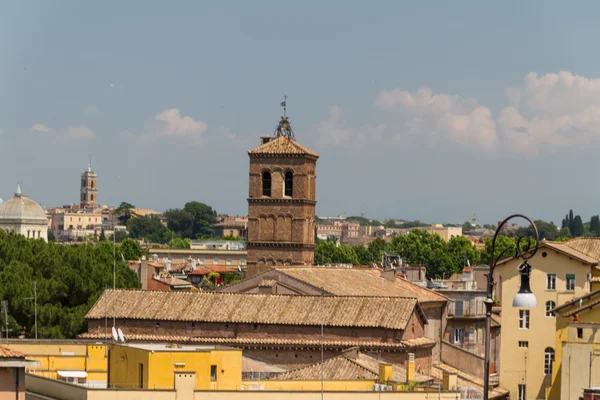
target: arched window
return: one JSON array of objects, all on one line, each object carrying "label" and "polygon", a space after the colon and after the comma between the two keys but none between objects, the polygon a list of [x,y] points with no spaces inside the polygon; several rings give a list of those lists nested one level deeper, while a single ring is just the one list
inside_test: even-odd
[{"label": "arched window", "polygon": [[91,183],[91,187],[93,190],[94,186],[94,182],[92,179]]},{"label": "arched window", "polygon": [[544,374],[547,375],[551,375],[552,373],[552,364],[554,360],[555,356],[554,348],[548,347],[545,349],[544,356]]},{"label": "arched window", "polygon": [[262,180],[263,196],[271,197],[271,176],[270,172],[266,171],[262,173]]},{"label": "arched window", "polygon": [[285,173],[285,191],[284,193],[286,197],[293,197],[293,174],[290,170]]},{"label": "arched window", "polygon": [[547,301],[545,305],[546,315],[546,317],[554,317],[554,314],[549,311],[553,309],[556,307],[556,303],[553,301]]},{"label": "arched window", "polygon": [[94,194],[91,194],[91,201],[94,201]]}]

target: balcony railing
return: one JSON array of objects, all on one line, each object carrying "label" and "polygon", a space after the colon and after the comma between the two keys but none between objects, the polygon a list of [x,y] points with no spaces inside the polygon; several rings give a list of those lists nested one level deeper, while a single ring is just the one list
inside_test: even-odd
[{"label": "balcony railing", "polygon": [[478,317],[485,316],[485,306],[483,300],[479,301],[456,301],[450,304],[448,308],[448,316],[453,317]]}]

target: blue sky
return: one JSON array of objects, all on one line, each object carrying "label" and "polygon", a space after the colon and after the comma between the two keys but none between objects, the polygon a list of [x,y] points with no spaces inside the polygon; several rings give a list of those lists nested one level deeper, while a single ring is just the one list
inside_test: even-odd
[{"label": "blue sky", "polygon": [[203,201],[223,213],[246,214],[248,163],[246,150],[258,144],[258,137],[273,131],[281,112],[282,95],[288,94],[288,112],[299,141],[321,154],[318,165],[317,212],[321,215],[364,212],[375,219],[390,216],[438,222],[461,222],[459,215],[478,214],[483,222],[493,222],[515,211],[558,223],[570,207],[586,219],[600,212],[600,186],[595,184],[600,136],[600,54],[596,51],[600,28],[597,23],[600,5],[590,2],[567,7],[563,2],[459,2],[333,1],[275,1],[163,2],[150,1],[106,2],[14,1],[0,7],[0,198],[10,198],[17,181],[23,181],[23,190],[45,206],[78,202],[79,175],[86,167],[89,154],[99,178],[100,202],[114,204],[124,201],[156,210],[178,207],[191,200]]}]

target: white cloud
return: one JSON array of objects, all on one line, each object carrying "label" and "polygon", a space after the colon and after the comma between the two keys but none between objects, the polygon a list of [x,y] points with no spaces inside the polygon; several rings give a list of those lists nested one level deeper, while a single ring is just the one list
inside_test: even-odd
[{"label": "white cloud", "polygon": [[343,110],[339,106],[335,105],[329,108],[329,118],[313,127],[313,132],[316,137],[317,146],[321,148],[329,146],[339,146],[349,144],[359,147],[365,144],[367,141],[380,139],[385,129],[385,125],[382,124],[377,126],[366,125],[357,129],[346,127],[342,118]]},{"label": "white cloud", "polygon": [[446,94],[434,94],[430,88],[423,88],[414,93],[406,91],[395,90],[381,92],[375,102],[378,107],[385,109],[402,111],[407,114],[405,126],[410,134],[427,134],[426,141],[436,141],[445,136],[452,141],[464,147],[489,151],[493,150],[497,143],[497,136],[496,125],[493,119],[491,110],[486,107],[480,106],[476,100],[463,98]]},{"label": "white cloud", "polygon": [[179,109],[175,108],[167,109],[156,115],[155,120],[164,122],[164,126],[157,132],[158,136],[165,137],[185,137],[199,139],[206,130],[208,125],[202,121],[197,121],[188,116],[182,117]]},{"label": "white cloud", "polygon": [[68,128],[67,133],[68,136],[73,139],[81,140],[92,139],[96,136],[92,130],[88,127],[84,125],[80,125],[82,126]]},{"label": "white cloud", "polygon": [[508,106],[500,110],[496,118],[489,108],[479,104],[476,100],[445,94],[434,94],[430,88],[424,88],[414,92],[395,90],[381,92],[375,102],[379,108],[400,112],[405,118],[405,127],[407,132],[422,135],[428,140],[449,140],[467,148],[477,151],[509,150],[518,153],[552,153],[563,150],[582,149],[600,143],[600,80],[577,76],[567,71],[540,76],[532,72],[527,75],[522,86],[507,88],[506,93]]},{"label": "white cloud", "polygon": [[42,124],[35,124],[30,128],[31,132],[41,132],[39,133],[51,132],[52,130],[53,129],[49,128]]},{"label": "white cloud", "polygon": [[600,79],[591,79],[574,75],[567,71],[562,71],[557,74],[547,74],[540,77],[535,73],[530,73],[525,77],[523,86],[506,89],[509,106],[500,111],[498,121],[508,148],[518,153],[551,153],[566,149],[581,149],[600,142]]}]

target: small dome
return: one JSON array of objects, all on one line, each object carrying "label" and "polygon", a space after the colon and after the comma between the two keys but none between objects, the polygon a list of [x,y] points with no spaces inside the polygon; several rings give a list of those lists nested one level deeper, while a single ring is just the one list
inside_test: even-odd
[{"label": "small dome", "polygon": [[19,186],[13,198],[0,204],[0,220],[36,220],[42,222],[47,222],[47,218],[46,213],[42,207],[37,203],[21,193],[20,186]]}]

